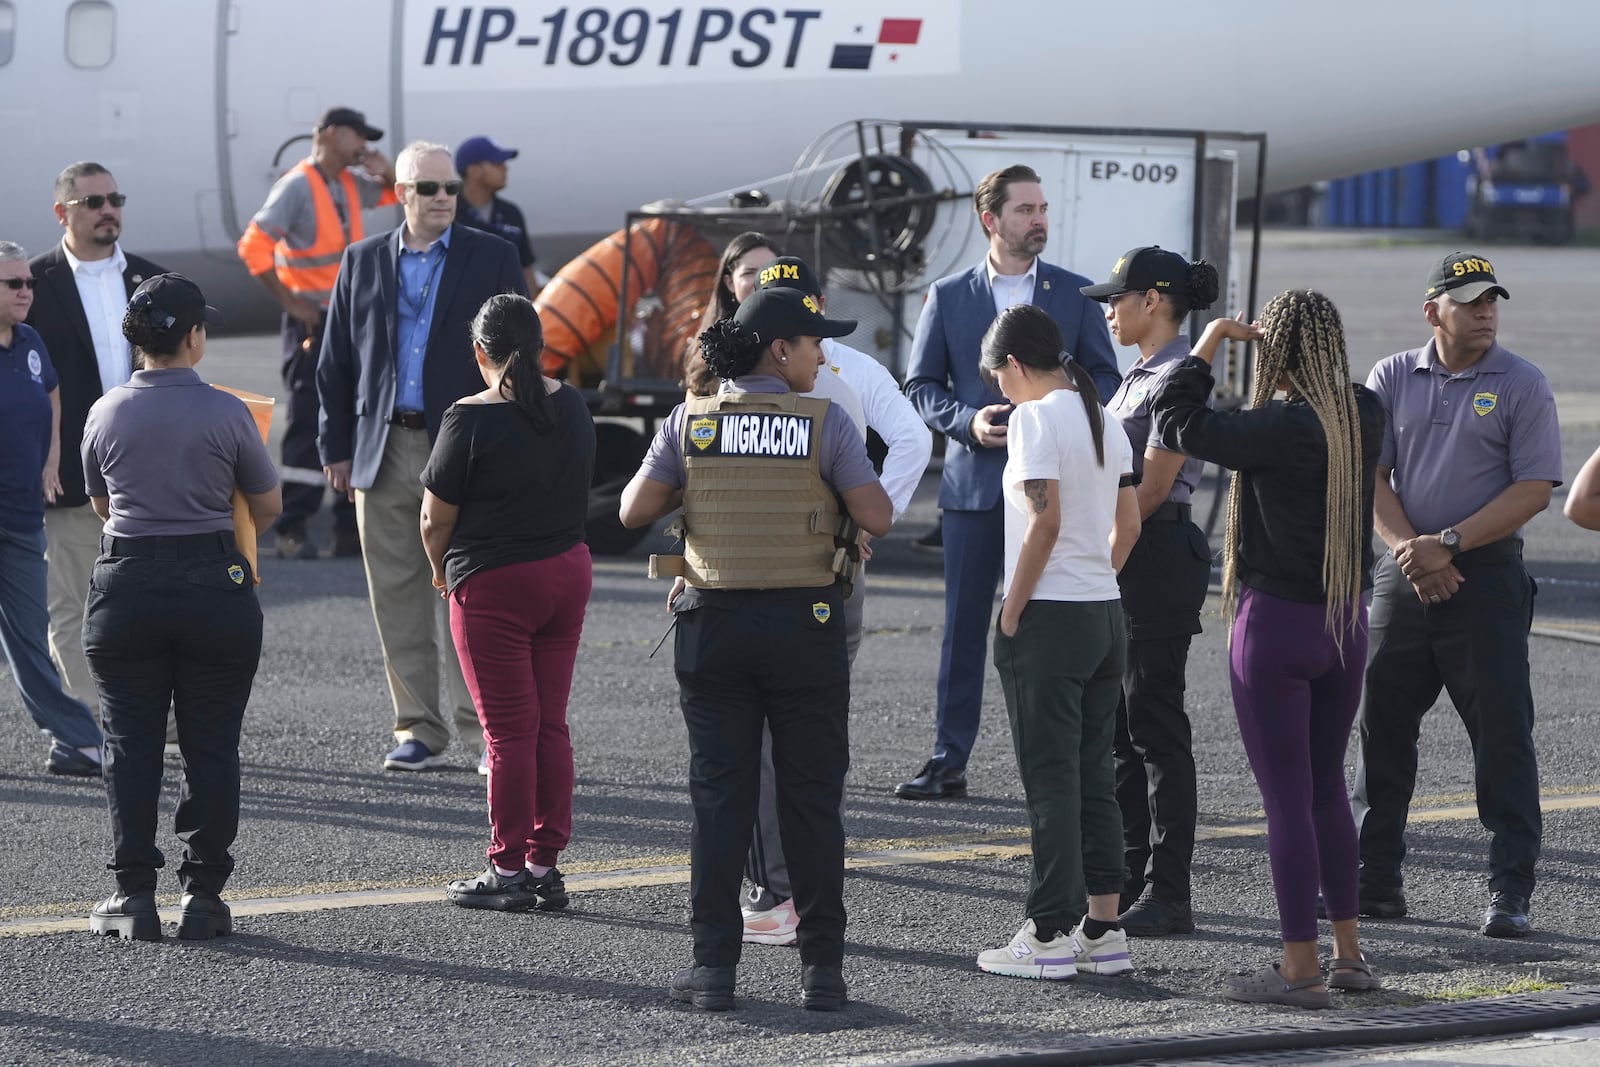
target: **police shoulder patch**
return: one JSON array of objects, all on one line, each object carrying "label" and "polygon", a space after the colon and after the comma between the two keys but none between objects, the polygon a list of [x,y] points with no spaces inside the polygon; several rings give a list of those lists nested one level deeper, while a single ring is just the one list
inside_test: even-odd
[{"label": "police shoulder patch", "polygon": [[245,578],[245,573],[243,568],[237,564],[233,564],[228,567],[227,574],[231,581],[237,585],[243,585]]},{"label": "police shoulder patch", "polygon": [[813,604],[811,609],[814,617],[819,623],[826,623],[831,617],[831,607],[825,602],[818,602]]},{"label": "police shoulder patch", "polygon": [[1496,407],[1498,398],[1496,394],[1488,392],[1480,392],[1475,394],[1472,404],[1474,412],[1481,417],[1491,413]]}]

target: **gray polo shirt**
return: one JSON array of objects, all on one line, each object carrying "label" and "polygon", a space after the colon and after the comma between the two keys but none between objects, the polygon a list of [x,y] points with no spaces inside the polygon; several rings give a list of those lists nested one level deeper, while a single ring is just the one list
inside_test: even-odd
[{"label": "gray polo shirt", "polygon": [[1390,356],[1373,368],[1366,385],[1379,396],[1388,417],[1378,465],[1392,469],[1390,483],[1417,533],[1434,533],[1463,521],[1516,482],[1538,480],[1561,484],[1560,432],[1552,393],[1543,373],[1496,342],[1474,366],[1454,375],[1438,359],[1432,339],[1424,347]]},{"label": "gray polo shirt", "polygon": [[[1133,449],[1133,473],[1142,480],[1145,451],[1149,447],[1170,451],[1155,430],[1153,419],[1153,401],[1159,394],[1168,374],[1190,354],[1192,347],[1189,338],[1182,334],[1127,371],[1117,391],[1106,406],[1107,411],[1120,423]],[[1198,484],[1205,464],[1190,457],[1179,470],[1167,497],[1168,503],[1191,504],[1193,491]]]},{"label": "gray polo shirt", "polygon": [[231,496],[236,485],[248,494],[268,492],[278,484],[277,472],[244,402],[205,383],[191,367],[135,371],[130,381],[107,392],[90,409],[81,445],[88,495],[109,498],[111,514],[104,531],[114,537],[186,535],[233,530]]}]

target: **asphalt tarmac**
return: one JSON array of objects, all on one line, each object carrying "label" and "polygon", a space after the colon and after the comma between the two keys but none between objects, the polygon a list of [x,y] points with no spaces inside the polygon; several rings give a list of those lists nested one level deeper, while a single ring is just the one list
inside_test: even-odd
[{"label": "asphalt tarmac", "polygon": [[[89,936],[86,910],[112,888],[105,798],[100,785],[45,776],[44,751],[8,680],[0,680],[0,793],[8,835],[0,891],[0,1063],[167,1064],[887,1064],[1080,1047],[1099,1041],[1302,1024],[1310,1015],[1221,999],[1221,978],[1270,963],[1279,947],[1259,797],[1238,741],[1225,674],[1225,635],[1212,600],[1188,669],[1203,826],[1194,864],[1196,935],[1133,942],[1134,975],[1053,983],[996,978],[975,969],[976,952],[1005,943],[1021,923],[1028,868],[1024,808],[998,683],[991,670],[968,799],[911,804],[889,794],[927,758],[942,615],[941,564],[909,547],[934,519],[937,475],[929,476],[901,527],[879,542],[868,580],[867,636],[856,664],[847,804],[850,1005],[835,1016],[799,1010],[799,961],[793,949],[746,946],[736,1012],[710,1017],[667,1000],[665,983],[688,959],[686,746],[668,648],[649,656],[666,628],[665,583],[644,578],[645,554],[667,545],[657,534],[626,558],[599,559],[570,711],[577,770],[575,837],[561,864],[573,896],[565,913],[516,915],[462,911],[444,903],[444,883],[481,869],[488,836],[476,754],[452,747],[450,768],[421,775],[382,771],[392,718],[359,560],[262,561],[266,645],[245,730],[243,818],[231,886],[237,933],[213,943],[135,943]],[[1565,522],[1560,489],[1550,511],[1529,525],[1526,554],[1541,591],[1532,654],[1546,820],[1531,939],[1499,942],[1476,933],[1485,901],[1487,835],[1476,819],[1467,735],[1446,701],[1426,720],[1407,872],[1411,916],[1363,926],[1363,947],[1387,985],[1382,993],[1342,994],[1316,1020],[1359,1025],[1398,1009],[1472,1003],[1499,995],[1599,986],[1600,728],[1594,698],[1600,537]],[[1491,249],[1512,300],[1503,306],[1501,341],[1544,368],[1559,396],[1568,479],[1600,441],[1600,386],[1593,313],[1600,249]],[[1423,343],[1422,279],[1446,246],[1275,233],[1265,249],[1263,297],[1290,285],[1322,288],[1342,307],[1357,376],[1386,354]],[[276,338],[216,340],[200,372],[214,382],[275,392]],[[169,828],[180,770],[169,763],[162,819]],[[176,904],[176,879],[166,873],[163,904]],[[180,846],[166,829],[162,845],[175,865]]]}]

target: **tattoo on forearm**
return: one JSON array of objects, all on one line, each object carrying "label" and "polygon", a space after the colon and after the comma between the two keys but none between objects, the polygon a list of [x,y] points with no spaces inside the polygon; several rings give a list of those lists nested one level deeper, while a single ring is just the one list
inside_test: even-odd
[{"label": "tattoo on forearm", "polygon": [[1024,492],[1032,507],[1034,514],[1043,514],[1048,506],[1047,492],[1048,480],[1042,479],[1024,480]]}]

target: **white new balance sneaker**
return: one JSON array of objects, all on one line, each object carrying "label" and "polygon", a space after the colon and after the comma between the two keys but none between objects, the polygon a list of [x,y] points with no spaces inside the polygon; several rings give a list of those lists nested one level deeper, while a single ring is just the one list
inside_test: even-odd
[{"label": "white new balance sneaker", "polygon": [[1008,945],[980,953],[976,962],[983,971],[999,975],[1032,979],[1069,980],[1077,976],[1077,945],[1070,934],[1061,932],[1051,941],[1039,941],[1035,922],[1029,918]]},{"label": "white new balance sneaker", "polygon": [[1081,921],[1070,935],[1074,945],[1075,961],[1079,971],[1104,975],[1116,975],[1131,972],[1132,967],[1127,936],[1121,929],[1108,931],[1101,938],[1091,939],[1084,934],[1084,925]]},{"label": "white new balance sneaker", "polygon": [[786,946],[795,944],[797,940],[798,917],[793,900],[789,899],[768,910],[755,911],[747,909],[743,910],[744,927],[742,940],[746,943]]}]

